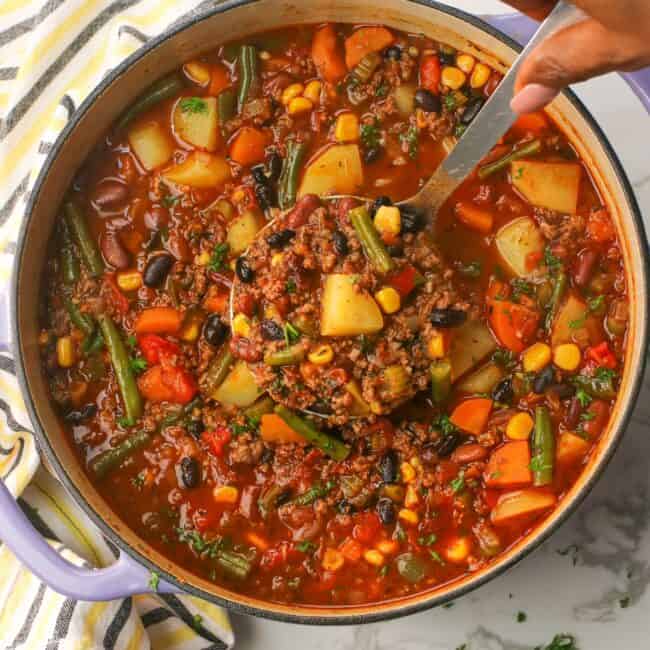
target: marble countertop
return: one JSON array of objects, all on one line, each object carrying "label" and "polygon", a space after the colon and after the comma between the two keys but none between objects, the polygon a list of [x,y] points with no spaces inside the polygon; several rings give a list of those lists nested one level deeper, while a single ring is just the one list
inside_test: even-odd
[{"label": "marble countertop", "polygon": [[[458,601],[450,608],[437,609],[390,622],[358,626],[318,628],[283,624],[233,615],[238,650],[287,650],[288,646],[309,650],[455,650],[465,644],[464,650],[531,650],[561,632],[575,635],[580,650],[641,650],[650,648],[650,373],[646,373],[645,383],[625,439],[601,480],[582,506],[546,544],[509,572]],[[618,77],[611,75],[576,87],[576,91],[595,116],[618,153],[634,187],[650,232],[650,120],[636,98]],[[473,13],[502,12],[503,4],[489,0],[457,0],[453,4]],[[526,613],[526,621],[517,623],[518,612]]]}]

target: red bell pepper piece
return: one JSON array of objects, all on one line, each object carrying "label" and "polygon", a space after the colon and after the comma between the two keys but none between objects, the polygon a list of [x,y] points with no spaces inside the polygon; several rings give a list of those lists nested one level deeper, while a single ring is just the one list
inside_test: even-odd
[{"label": "red bell pepper piece", "polygon": [[424,279],[418,271],[411,265],[407,265],[389,279],[389,283],[393,288],[399,292],[402,297],[406,297],[415,287],[422,283]]},{"label": "red bell pepper piece", "polygon": [[440,61],[437,55],[433,54],[422,57],[419,74],[420,74],[420,86],[437,95],[440,93],[441,68]]},{"label": "red bell pepper piece", "polygon": [[588,348],[586,352],[586,357],[591,360],[592,360],[602,367],[613,369],[617,367],[617,361],[615,356],[610,349],[607,341],[604,341],[596,346]]},{"label": "red bell pepper piece", "polygon": [[215,456],[220,457],[223,455],[225,446],[231,441],[231,432],[229,428],[224,426],[220,426],[216,430],[203,432],[202,439],[209,447],[211,451]]},{"label": "red bell pepper piece", "polygon": [[178,345],[156,334],[146,334],[139,337],[138,343],[144,357],[150,365],[159,364],[163,356],[169,357],[174,356],[180,353],[180,349]]}]

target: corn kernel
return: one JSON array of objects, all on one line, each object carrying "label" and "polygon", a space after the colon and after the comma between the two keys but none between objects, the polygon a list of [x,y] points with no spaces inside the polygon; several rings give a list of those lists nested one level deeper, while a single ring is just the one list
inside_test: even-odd
[{"label": "corn kernel", "polygon": [[412,510],[406,508],[402,508],[398,514],[398,518],[403,522],[409,525],[417,525],[419,522],[419,517],[418,513]]},{"label": "corn kernel", "polygon": [[130,292],[138,290],[142,285],[142,277],[140,272],[136,270],[131,270],[127,271],[121,271],[116,274],[116,283],[121,290],[125,292]]},{"label": "corn kernel", "polygon": [[328,548],[324,552],[321,564],[322,564],[323,568],[329,571],[337,571],[342,568],[344,563],[345,559],[342,553],[336,549]]},{"label": "corn kernel", "polygon": [[75,351],[73,341],[70,336],[65,336],[57,339],[56,350],[57,362],[60,367],[64,368],[68,368],[74,365],[75,361]]},{"label": "corn kernel", "polygon": [[290,115],[299,115],[311,111],[313,107],[313,104],[310,100],[303,97],[296,97],[290,101],[288,107],[288,111]]},{"label": "corn kernel", "polygon": [[412,485],[408,485],[406,491],[405,499],[404,500],[404,504],[407,508],[412,509],[416,508],[420,502],[420,497],[416,488]]},{"label": "corn kernel", "polygon": [[471,549],[470,541],[468,537],[459,537],[449,542],[449,543],[443,553],[445,557],[449,562],[456,563],[462,563],[466,561]]},{"label": "corn kernel", "polygon": [[395,484],[387,484],[381,487],[381,494],[397,504],[403,502],[405,494],[405,490],[403,486]]},{"label": "corn kernel", "polygon": [[357,142],[359,139],[359,121],[356,115],[350,112],[346,112],[337,117],[335,128],[335,139],[339,142],[343,143],[350,142]]},{"label": "corn kernel", "polygon": [[281,100],[284,105],[288,105],[294,98],[301,96],[304,91],[304,86],[299,83],[294,83],[285,88],[281,96]]},{"label": "corn kernel", "polygon": [[320,102],[320,97],[322,85],[320,81],[314,80],[307,84],[303,93],[303,97],[304,97],[310,101],[315,105]]},{"label": "corn kernel", "polygon": [[233,504],[237,503],[239,496],[239,489],[233,486],[216,486],[213,490],[213,498],[217,503],[233,505]]},{"label": "corn kernel", "polygon": [[368,563],[379,567],[383,565],[385,561],[383,554],[379,550],[371,549],[364,552],[363,555],[364,558]]},{"label": "corn kernel", "polygon": [[264,61],[268,61],[272,58],[271,53],[265,50],[263,50],[259,52],[259,58]]},{"label": "corn kernel", "polygon": [[374,400],[370,402],[369,407],[372,413],[378,415],[382,414],[383,410],[382,409],[381,403],[378,401]]},{"label": "corn kernel", "polygon": [[322,344],[324,345],[320,345],[307,355],[310,362],[319,365],[325,365],[331,362],[333,358],[333,350],[331,346],[326,344]]},{"label": "corn kernel", "polygon": [[374,218],[374,223],[375,227],[380,233],[384,234],[398,235],[401,230],[401,216],[399,208],[395,206],[381,206],[377,211]]},{"label": "corn kernel", "polygon": [[513,440],[527,440],[529,437],[534,427],[534,422],[531,416],[525,412],[520,412],[511,417],[506,427],[506,433],[507,437]]},{"label": "corn kernel", "polygon": [[458,68],[466,74],[470,74],[474,68],[476,62],[475,58],[471,55],[467,54],[459,54],[456,59],[456,64]]},{"label": "corn kernel", "polygon": [[486,65],[482,63],[477,63],[472,73],[470,80],[470,84],[471,88],[476,89],[482,88],[487,82],[491,75],[491,69]]},{"label": "corn kernel", "polygon": [[200,266],[207,266],[209,263],[211,259],[211,255],[209,252],[205,251],[196,256],[196,264]]},{"label": "corn kernel", "polygon": [[523,352],[523,367],[526,372],[539,372],[549,364],[551,360],[551,348],[546,344],[539,341]]},{"label": "corn kernel", "polygon": [[389,539],[379,541],[376,545],[376,549],[384,555],[391,555],[395,553],[399,550],[399,543],[395,540]]},{"label": "corn kernel", "polygon": [[416,469],[416,471],[418,471],[422,470],[422,464],[420,458],[416,456],[413,456],[409,461],[412,467]]},{"label": "corn kernel", "polygon": [[416,474],[415,470],[411,464],[407,462],[403,462],[400,467],[401,477],[403,482],[408,484],[413,482],[416,478]]},{"label": "corn kernel", "polygon": [[267,304],[264,308],[264,318],[268,320],[283,320],[277,308],[274,304]]},{"label": "corn kernel", "polygon": [[444,358],[446,354],[445,336],[440,332],[436,332],[429,341],[427,345],[427,353],[430,359],[434,360]]},{"label": "corn kernel", "polygon": [[466,74],[458,68],[449,66],[443,68],[441,75],[441,83],[452,90],[458,90],[466,83]]},{"label": "corn kernel", "polygon": [[378,302],[382,309],[386,314],[392,314],[398,311],[401,305],[401,301],[399,293],[393,287],[384,287],[374,294],[374,296],[376,301]]},{"label": "corn kernel", "polygon": [[581,352],[579,347],[573,343],[567,343],[556,346],[553,351],[553,361],[556,366],[563,370],[569,371],[573,371],[577,369],[581,362]]},{"label": "corn kernel", "polygon": [[282,253],[274,253],[271,259],[271,265],[272,267],[276,266],[280,264],[284,258],[284,254]]},{"label": "corn kernel", "polygon": [[201,86],[207,85],[211,79],[211,71],[208,65],[199,61],[194,61],[184,64],[183,69],[184,73],[194,82]]},{"label": "corn kernel", "polygon": [[234,316],[231,324],[232,330],[235,335],[244,337],[248,337],[250,333],[251,327],[250,321],[246,315],[240,313]]}]

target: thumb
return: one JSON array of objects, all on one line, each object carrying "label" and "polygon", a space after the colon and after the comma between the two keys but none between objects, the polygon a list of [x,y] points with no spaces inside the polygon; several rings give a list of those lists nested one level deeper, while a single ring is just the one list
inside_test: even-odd
[{"label": "thumb", "polygon": [[530,53],[522,65],[517,78],[514,97],[511,106],[514,112],[519,113],[531,112],[540,109],[554,98],[561,89],[573,83],[585,80],[618,69],[632,69],[643,66],[650,57],[647,46],[642,43],[642,39],[629,33],[621,34],[607,29],[595,19],[587,19],[581,22],[559,31],[548,38]]}]

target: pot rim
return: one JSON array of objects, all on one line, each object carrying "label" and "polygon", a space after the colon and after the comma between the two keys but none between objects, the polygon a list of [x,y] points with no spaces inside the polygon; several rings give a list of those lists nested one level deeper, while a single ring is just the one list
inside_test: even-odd
[{"label": "pot rim", "polygon": [[[322,608],[323,614],[289,613],[275,609],[279,604],[269,601],[266,606],[246,604],[187,584],[151,561],[128,543],[104,521],[77,487],[60,461],[37,414],[34,398],[28,388],[27,375],[21,353],[21,335],[18,325],[18,309],[19,295],[18,278],[24,255],[28,228],[37,199],[63,145],[85,114],[109,86],[119,79],[134,64],[164,42],[197,23],[233,9],[254,3],[259,0],[227,0],[221,4],[188,17],[154,37],[110,71],[87,96],[59,134],[40,170],[26,206],[18,237],[11,282],[10,322],[14,335],[11,342],[18,381],[39,447],[55,470],[57,477],[96,527],[124,553],[183,592],[215,603],[235,612],[289,623],[319,625],[361,624],[393,619],[436,607],[465,595],[504,573],[539,547],[568,519],[591,491],[618,448],[631,417],[642,384],[646,363],[646,355],[642,355],[640,363],[634,369],[626,402],[622,407],[618,428],[589,476],[571,500],[564,503],[554,522],[543,530],[530,533],[521,548],[505,559],[498,561],[479,575],[455,586],[453,582],[445,589],[415,594],[416,601],[400,605],[402,599],[363,606],[370,612],[345,614],[345,608],[307,606],[316,611]],[[562,94],[581,115],[596,138],[620,184],[627,202],[625,211],[631,217],[636,236],[643,245],[644,277],[647,283],[650,264],[647,236],[636,196],[617,154],[591,113],[572,91],[564,90]],[[434,0],[403,0],[437,10],[486,32],[517,52],[523,50],[521,45],[480,18]],[[649,324],[644,322],[638,326],[643,347],[648,345]],[[650,312],[650,293],[644,296],[646,312]],[[326,611],[336,609],[343,612],[329,615]],[[375,606],[382,608],[378,611],[371,611]]]}]

